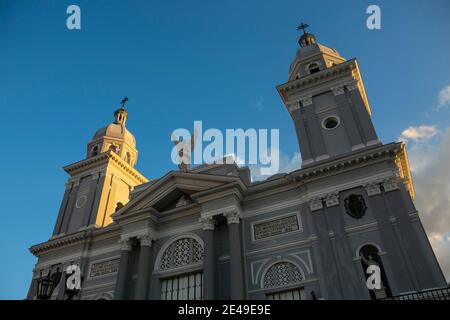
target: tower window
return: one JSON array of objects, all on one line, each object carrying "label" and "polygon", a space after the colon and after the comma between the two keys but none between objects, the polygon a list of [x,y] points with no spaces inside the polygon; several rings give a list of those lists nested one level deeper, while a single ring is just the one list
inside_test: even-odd
[{"label": "tower window", "polygon": [[123,203],[121,202],[117,202],[115,210],[115,212],[119,210],[124,207]]},{"label": "tower window", "polygon": [[97,156],[99,153],[99,148],[97,145],[93,147],[91,152],[91,156]]},{"label": "tower window", "polygon": [[370,295],[372,300],[378,299],[382,299],[387,297],[391,297],[392,295],[387,278],[386,273],[383,266],[382,260],[379,254],[379,250],[374,246],[369,244],[365,244],[359,251],[359,255],[361,258],[361,263],[364,274],[367,281],[370,275],[366,272],[369,266],[377,266],[380,271],[381,288],[369,290]]},{"label": "tower window", "polygon": [[127,152],[125,157],[125,161],[129,164],[131,165],[132,158],[130,153],[128,152]]},{"label": "tower window", "polygon": [[114,145],[110,145],[109,150],[114,152],[117,153],[117,147]]},{"label": "tower window", "polygon": [[316,62],[309,64],[308,69],[310,73],[311,74],[319,72],[320,70],[318,63],[314,63]]},{"label": "tower window", "polygon": [[332,116],[333,117],[329,117],[323,120],[322,125],[323,128],[329,130],[336,128],[339,125],[340,121],[338,117]]}]

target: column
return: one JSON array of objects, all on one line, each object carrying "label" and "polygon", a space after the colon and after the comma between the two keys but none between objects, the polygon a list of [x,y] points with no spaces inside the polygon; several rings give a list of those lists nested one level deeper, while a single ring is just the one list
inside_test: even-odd
[{"label": "column", "polygon": [[70,222],[72,217],[74,207],[79,187],[79,181],[75,181],[72,185],[72,189],[70,192],[66,210],[65,211],[61,224],[61,228],[60,229],[59,234],[64,233],[68,233],[72,231],[73,230],[69,230],[70,226]]},{"label": "column", "polygon": [[204,218],[201,218],[200,221],[203,225],[204,254],[203,268],[204,276],[204,286],[203,284],[204,298],[206,300],[211,300],[215,299],[215,264],[214,241],[214,237],[215,221],[213,217],[208,217]]},{"label": "column", "polygon": [[149,280],[151,276],[152,268],[150,263],[151,257],[150,259],[151,252],[152,240],[150,236],[139,236],[140,246],[140,250],[138,266],[138,276],[136,288],[135,299],[140,300],[144,300],[148,298],[149,284]]},{"label": "column", "polygon": [[[326,299],[343,299],[342,292],[342,285],[333,249],[330,240],[330,232],[324,206],[324,200],[320,197],[309,199],[308,205],[312,220],[313,229],[315,234],[317,237],[318,249],[323,270],[324,278],[319,280],[324,283],[327,288],[326,291],[322,292],[322,297]],[[331,233],[334,237],[334,232]]]},{"label": "column", "polygon": [[358,148],[364,147],[362,139],[363,134],[360,123],[354,115],[355,111],[349,103],[345,94],[344,85],[339,85],[341,86],[331,87],[342,118],[346,132],[350,142],[352,149],[356,150]]},{"label": "column", "polygon": [[366,105],[363,99],[361,91],[359,89],[358,80],[355,79],[344,84],[347,89],[347,95],[351,100],[352,104],[351,108],[356,112],[356,114],[360,121],[366,144],[371,145],[379,142],[375,129],[371,120],[369,112],[366,109]]},{"label": "column", "polygon": [[244,299],[244,282],[243,271],[241,239],[240,234],[240,217],[236,211],[232,211],[223,214],[227,220],[229,232],[229,239],[230,261],[230,287],[231,299],[235,300],[239,300]]},{"label": "column", "polygon": [[125,299],[125,293],[128,269],[130,253],[131,251],[131,244],[129,239],[121,240],[121,255],[120,262],[115,291],[114,300],[121,300]]},{"label": "column", "polygon": [[315,106],[313,103],[313,100],[311,96],[305,96],[300,99],[303,110],[306,118],[303,123],[307,126],[307,131],[310,137],[311,137],[310,141],[312,145],[313,154],[316,161],[320,161],[329,157],[323,136],[320,122],[316,113]]}]

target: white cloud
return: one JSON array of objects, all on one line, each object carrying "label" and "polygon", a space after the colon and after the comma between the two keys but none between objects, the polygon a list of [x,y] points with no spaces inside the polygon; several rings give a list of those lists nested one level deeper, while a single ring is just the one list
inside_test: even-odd
[{"label": "white cloud", "polygon": [[[280,151],[279,156],[279,167],[277,172],[272,172],[272,174],[283,173],[288,173],[298,169],[300,169],[301,163],[301,158],[299,152],[295,152],[292,157]],[[250,165],[249,167],[251,171],[251,175],[252,181],[261,181],[267,179],[270,175],[262,175],[261,172],[262,165]]]},{"label": "white cloud", "polygon": [[450,173],[450,167],[449,163],[450,155],[450,128],[446,128],[437,145],[427,142],[413,143],[409,149],[409,156],[414,182],[416,193],[416,197],[415,204],[418,210],[423,224],[445,276],[448,282],[450,279]]},{"label": "white cloud", "polygon": [[398,139],[405,142],[411,141],[426,140],[431,138],[435,136],[438,132],[438,131],[435,126],[421,125],[420,126],[414,127],[412,126],[408,128],[403,131]]},{"label": "white cloud", "polygon": [[449,85],[445,87],[439,92],[438,101],[438,109],[439,109],[450,106],[450,85]]}]

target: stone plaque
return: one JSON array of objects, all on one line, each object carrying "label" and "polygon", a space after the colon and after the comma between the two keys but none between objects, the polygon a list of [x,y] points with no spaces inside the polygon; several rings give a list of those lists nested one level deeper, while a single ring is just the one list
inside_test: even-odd
[{"label": "stone plaque", "polygon": [[266,238],[299,230],[299,224],[297,215],[287,216],[282,218],[254,224],[254,236],[255,240]]},{"label": "stone plaque", "polygon": [[92,264],[90,272],[90,277],[95,277],[109,274],[118,272],[119,267],[119,263],[120,259],[119,258],[111,260],[105,261],[104,261]]}]

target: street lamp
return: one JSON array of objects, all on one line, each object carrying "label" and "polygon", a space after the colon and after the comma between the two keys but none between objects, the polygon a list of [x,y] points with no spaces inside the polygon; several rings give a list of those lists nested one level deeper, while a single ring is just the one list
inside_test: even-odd
[{"label": "street lamp", "polygon": [[58,268],[57,271],[53,274],[52,275],[50,270],[48,274],[49,275],[42,277],[42,276],[38,279],[37,280],[37,298],[40,300],[46,300],[50,299],[56,286],[57,286],[60,280],[61,276],[61,271],[60,273]]}]

